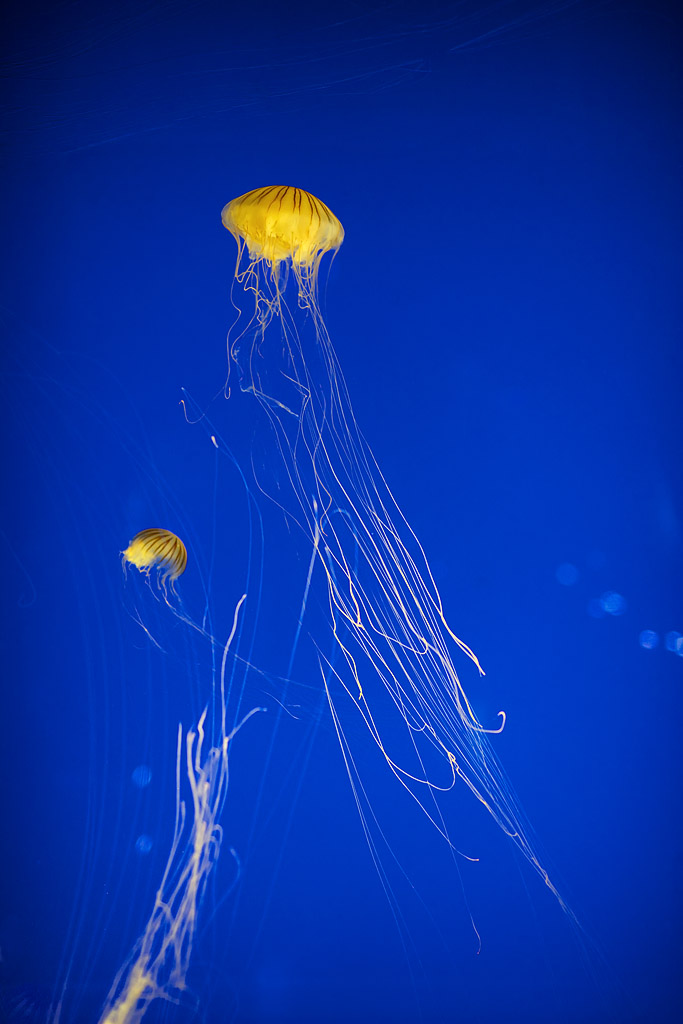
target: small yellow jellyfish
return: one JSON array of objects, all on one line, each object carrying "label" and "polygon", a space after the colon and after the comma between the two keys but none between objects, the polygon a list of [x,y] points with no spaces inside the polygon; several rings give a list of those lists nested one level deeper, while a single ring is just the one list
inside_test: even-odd
[{"label": "small yellow jellyfish", "polygon": [[[176,768],[176,804],[174,836],[152,910],[141,935],[113,981],[99,1019],[100,1024],[140,1024],[153,1002],[178,1003],[187,987],[186,982],[200,910],[209,876],[218,859],[223,837],[220,821],[228,788],[228,751],[234,737],[248,720],[264,708],[252,708],[230,732],[227,726],[226,668],[233,641],[237,633],[240,613],[246,598],[245,593],[236,605],[231,631],[223,649],[218,684],[215,690],[210,730],[216,738],[207,751],[206,725],[208,708],[204,709],[195,727],[187,731],[183,742],[183,727],[178,728]],[[156,567],[163,583],[179,578],[186,566],[187,554],[183,542],[170,531],[154,528],[139,532],[123,553],[124,563],[129,562],[148,575]],[[167,602],[176,616],[197,630],[197,625]],[[182,793],[183,767],[189,789],[189,800]]]},{"label": "small yellow jellyfish", "polygon": [[124,565],[130,563],[148,576],[153,569],[157,569],[160,583],[163,587],[168,582],[171,586],[185,570],[187,563],[187,552],[185,546],[178,536],[168,530],[157,528],[141,530],[130,542],[128,547],[122,552]]}]

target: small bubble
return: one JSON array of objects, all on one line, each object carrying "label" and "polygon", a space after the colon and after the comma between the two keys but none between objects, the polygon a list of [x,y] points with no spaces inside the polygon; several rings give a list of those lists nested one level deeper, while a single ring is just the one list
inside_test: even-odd
[{"label": "small bubble", "polygon": [[151,851],[153,843],[151,837],[145,834],[141,834],[137,839],[135,844],[135,848],[138,853],[142,855],[146,855]]},{"label": "small bubble", "polygon": [[639,636],[639,643],[642,648],[650,650],[656,648],[659,642],[659,636],[654,630],[643,630]]},{"label": "small bubble", "polygon": [[143,788],[149,785],[152,778],[152,774],[151,770],[147,765],[141,764],[134,769],[131,776],[134,785],[139,788]]},{"label": "small bubble", "polygon": [[608,591],[601,596],[600,601],[605,612],[611,615],[617,616],[625,613],[626,609],[626,602],[623,596],[616,592]]},{"label": "small bubble", "polygon": [[603,606],[601,599],[593,598],[588,602],[587,611],[590,616],[597,619],[605,616],[606,612]]},{"label": "small bubble", "polygon": [[557,567],[555,575],[558,582],[564,586],[571,586],[578,582],[579,576],[579,572],[576,566],[570,563],[562,563]]},{"label": "small bubble", "polygon": [[683,653],[683,637],[678,631],[670,631],[665,636],[665,646],[668,651],[679,654]]}]

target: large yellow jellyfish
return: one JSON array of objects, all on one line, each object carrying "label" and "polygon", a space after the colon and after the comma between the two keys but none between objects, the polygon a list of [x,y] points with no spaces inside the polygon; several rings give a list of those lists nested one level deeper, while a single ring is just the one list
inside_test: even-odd
[{"label": "large yellow jellyfish", "polygon": [[[339,248],[345,236],[340,222],[324,203],[304,190],[288,186],[270,186],[249,192],[224,206],[221,220],[238,242],[238,257],[231,295],[238,316],[227,338],[231,373],[236,366],[241,392],[256,397],[269,428],[270,460],[280,459],[285,470],[272,479],[252,458],[258,487],[283,509],[289,522],[306,537],[325,576],[331,629],[343,657],[340,669],[319,653],[321,664],[353,701],[392,771],[455,850],[437,795],[462,782],[485,807],[560,899],[532,846],[522,811],[491,747],[489,734],[504,727],[485,729],[478,720],[458,676],[453,658],[460,651],[481,671],[476,655],[450,628],[423,549],[397,505],[356,422],[344,378],[320,309],[317,285],[322,257]],[[350,775],[352,770],[337,697],[325,681],[330,708]],[[394,751],[395,735],[385,729],[386,715],[392,711],[406,727],[400,754]]]},{"label": "large yellow jellyfish", "polygon": [[[290,186],[271,186],[250,191],[227,204],[222,210],[222,223],[235,237],[241,251],[246,246],[249,262],[241,277],[247,287],[253,287],[262,301],[268,293],[277,303],[280,293],[280,269],[292,267],[299,289],[301,303],[309,306],[315,302],[319,265],[324,254],[337,250],[343,242],[344,232],[340,221],[324,203],[306,191]],[[258,291],[261,278],[258,271],[261,263],[270,269],[269,279],[272,289],[266,292]]]}]

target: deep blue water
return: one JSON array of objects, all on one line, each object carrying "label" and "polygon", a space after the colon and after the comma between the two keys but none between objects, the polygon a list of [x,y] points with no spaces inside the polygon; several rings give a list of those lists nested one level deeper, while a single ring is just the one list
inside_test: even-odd
[{"label": "deep blue water", "polygon": [[[189,613],[226,640],[237,598],[249,593],[238,642],[257,670],[235,672],[230,714],[261,707],[232,743],[222,854],[206,892],[183,1003],[155,1006],[146,1020],[226,1022],[667,1022],[681,1019],[681,733],[683,669],[681,426],[681,36],[673,5],[656,2],[219,4],[212,2],[29,3],[17,4],[5,27],[3,353],[3,714],[0,1010],[8,1021],[43,1022],[60,999],[63,1023],[97,1021],[106,993],[147,920],[173,834],[177,728],[190,728],[209,700],[215,669],[209,648],[121,568],[120,553],[139,529],[158,524],[184,537],[191,561],[177,588]],[[325,315],[362,431],[429,559],[451,627],[478,653],[486,677],[461,657],[460,676],[481,722],[493,725],[501,707],[509,720],[492,742],[524,807],[551,876],[581,923],[579,930],[464,786],[441,800],[453,843],[477,863],[455,855],[389,771],[349,697],[337,695],[344,730],[366,793],[378,870],[366,841],[321,683],[315,644],[333,657],[322,599],[313,596],[294,644],[309,551],[266,497],[255,512],[244,494],[254,461],[276,480],[281,466],[254,425],[247,395],[223,398],[236,245],[219,221],[222,205],[251,187],[295,183],[325,200],[345,225],[346,240],[323,282]]]}]

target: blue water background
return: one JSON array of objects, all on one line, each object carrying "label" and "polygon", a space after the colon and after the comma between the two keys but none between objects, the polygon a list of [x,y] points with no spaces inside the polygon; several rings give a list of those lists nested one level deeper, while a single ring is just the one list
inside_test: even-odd
[{"label": "blue water background", "polygon": [[[179,587],[188,609],[225,639],[253,557],[263,560],[263,580],[252,572],[241,648],[264,672],[235,676],[234,705],[268,708],[248,722],[233,743],[223,851],[206,895],[183,1005],[156,1007],[149,1020],[227,1022],[664,1022],[681,1020],[681,688],[683,684],[681,576],[681,35],[673,6],[661,2],[280,4],[188,3],[16,4],[6,28],[4,250],[0,311],[3,328],[3,672],[1,952],[2,1011],[8,1020],[38,1022],[61,997],[64,1023],[96,1020],[109,986],[147,919],[173,834],[175,742],[211,698],[210,652],[121,572],[119,553],[138,529],[156,524],[177,531],[188,543],[190,566]],[[458,661],[465,689],[485,725],[504,708],[508,725],[493,742],[533,826],[545,862],[584,930],[580,933],[469,792],[453,791],[448,824],[455,845],[478,863],[455,857],[391,774],[349,699],[339,695],[345,729],[376,818],[371,823],[385,885],[373,864],[324,697],[310,633],[330,648],[319,604],[306,617],[285,696],[271,677],[286,675],[309,557],[263,499],[264,540],[252,535],[241,474],[210,442],[214,428],[250,475],[247,395],[224,401],[235,243],[219,223],[221,206],[252,187],[297,184],[325,200],[345,225],[346,241],[323,282],[325,314],[359,423],[392,490],[428,555],[452,628],[477,652],[487,676]],[[156,643],[135,622],[138,611]]]}]

